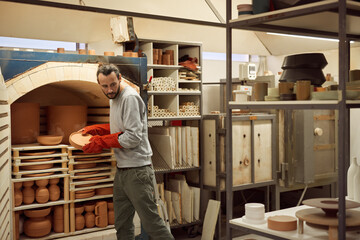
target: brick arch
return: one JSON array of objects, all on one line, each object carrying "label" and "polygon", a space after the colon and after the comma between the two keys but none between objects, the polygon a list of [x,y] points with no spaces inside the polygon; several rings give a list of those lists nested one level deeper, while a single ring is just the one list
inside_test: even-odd
[{"label": "brick arch", "polygon": [[72,80],[89,81],[87,82],[97,83],[96,76],[96,72],[99,64],[87,63],[78,63],[56,62],[47,62],[29,70],[21,74],[16,76],[5,83],[9,97],[9,104],[14,103],[17,99],[31,91],[44,85],[52,83],[57,82]]}]

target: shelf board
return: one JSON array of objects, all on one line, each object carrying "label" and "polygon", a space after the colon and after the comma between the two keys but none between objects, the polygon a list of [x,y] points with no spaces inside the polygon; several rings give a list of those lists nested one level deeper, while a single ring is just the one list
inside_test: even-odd
[{"label": "shelf board", "polygon": [[148,95],[201,95],[201,91],[147,91]]},{"label": "shelf board", "polygon": [[13,208],[13,211],[18,211],[32,209],[40,208],[45,207],[53,206],[57,205],[61,205],[70,203],[70,201],[60,200],[56,201],[50,201],[46,203],[41,204],[37,203],[36,203],[25,205],[18,206]]},{"label": "shelf board", "polygon": [[[339,2],[336,0],[327,0],[298,6],[249,16],[231,20],[229,26],[233,28],[240,29],[257,31],[293,34],[309,35],[313,36],[324,37],[338,38],[338,6]],[[360,3],[353,1],[347,1],[347,12],[348,34],[350,38],[355,39],[360,37],[360,32],[358,25],[360,18]]]},{"label": "shelf board", "polygon": [[157,121],[174,120],[200,120],[201,118],[201,116],[178,116],[174,117],[148,117],[148,121]]},{"label": "shelf board", "polygon": [[147,67],[149,69],[157,69],[172,70],[177,70],[183,67],[179,65],[168,65],[152,64],[148,64]]},{"label": "shelf board", "polygon": [[178,83],[201,83],[201,81],[199,80],[178,80]]},{"label": "shelf board", "polygon": [[347,100],[346,103],[347,107],[356,108],[360,108],[360,100]]},{"label": "shelf board", "polygon": [[315,100],[301,101],[297,100],[295,101],[261,101],[243,102],[239,103],[239,102],[230,101],[229,104],[229,108],[232,109],[337,109],[339,105],[339,101],[337,100]]}]

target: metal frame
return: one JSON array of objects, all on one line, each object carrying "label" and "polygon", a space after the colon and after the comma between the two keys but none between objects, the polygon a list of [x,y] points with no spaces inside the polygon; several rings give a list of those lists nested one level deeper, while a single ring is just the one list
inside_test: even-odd
[{"label": "metal frame", "polygon": [[[281,33],[292,33],[304,35],[334,37],[339,38],[339,88],[343,96],[346,96],[346,87],[345,83],[348,79],[348,75],[350,58],[350,39],[360,38],[358,34],[347,34],[347,10],[351,15],[360,16],[359,4],[352,1],[341,0],[337,1],[323,1],[312,4],[308,4],[302,7],[296,7],[267,13],[260,16],[254,16],[244,20],[238,20],[230,21],[231,17],[231,0],[227,0],[226,8],[227,16],[226,40],[227,50],[227,89],[227,93],[231,93],[231,79],[232,69],[231,64],[232,42],[232,28],[262,31],[271,31]],[[338,124],[338,136],[345,136],[344,141],[338,141],[338,184],[339,210],[338,217],[339,221],[338,234],[338,239],[346,239],[346,233],[345,203],[346,187],[346,168],[349,163],[349,124],[350,114],[349,108],[354,107],[359,107],[359,103],[353,102],[347,105],[345,97],[337,101],[326,104],[295,104],[295,102],[290,102],[285,106],[279,103],[274,105],[268,104],[249,104],[248,108],[295,109],[319,109],[321,108],[338,110],[339,115]],[[292,28],[266,24],[267,22],[323,12],[330,11],[338,13],[338,29],[334,32],[321,32],[310,29],[296,28]],[[226,184],[227,190],[227,239],[232,239],[232,228],[240,228],[228,222],[232,217],[232,178],[231,174],[232,162],[232,156],[231,133],[226,142],[227,156],[226,167],[228,171]],[[227,94],[227,112],[231,117],[231,108],[244,108],[239,104],[229,104],[229,94]],[[226,121],[226,128],[231,132],[231,119]],[[258,234],[264,235],[266,234],[258,232]]]},{"label": "metal frame", "polygon": [[[251,183],[247,184],[243,184],[238,186],[232,186],[231,192],[264,187],[265,189],[265,207],[266,211],[274,209],[277,203],[275,192],[276,184],[276,162],[277,156],[276,131],[277,133],[276,115],[272,114],[260,114],[249,114],[233,116],[231,120],[234,121],[251,121]],[[272,152],[271,161],[272,171],[271,169],[272,176],[272,180],[264,182],[255,183],[255,168],[254,151],[255,151],[253,143],[254,141],[254,125],[256,120],[271,120],[272,125],[271,128],[271,140],[272,146],[271,145]],[[230,172],[222,173],[220,170],[220,136],[223,135],[226,139],[227,132],[228,134],[227,128],[220,128],[220,119],[219,115],[205,115],[202,120],[215,120],[216,132],[216,176],[216,187],[208,186],[203,184],[203,188],[210,191],[214,191],[216,194],[216,200],[221,200],[221,193],[225,191],[230,191],[226,187],[222,190],[220,184],[221,179],[226,179]],[[217,239],[221,239],[221,208],[220,213],[218,217],[217,232]],[[227,169],[226,165],[228,164],[226,161],[225,166]],[[225,117],[225,121],[227,121],[227,117]],[[202,172],[204,175],[204,170]],[[231,171],[231,175],[233,174]],[[232,183],[232,177],[231,180]]]}]

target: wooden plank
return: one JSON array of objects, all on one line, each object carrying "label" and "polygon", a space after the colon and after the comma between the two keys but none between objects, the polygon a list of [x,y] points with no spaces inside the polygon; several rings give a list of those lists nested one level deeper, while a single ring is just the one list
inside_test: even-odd
[{"label": "wooden plank", "polygon": [[272,149],[271,138],[272,140],[271,131],[272,125],[271,120],[256,120],[254,123],[254,169],[255,174],[254,179],[255,183],[261,182],[268,181],[272,180],[272,161],[274,161],[271,156],[272,156]]},{"label": "wooden plank", "polygon": [[204,221],[202,234],[201,239],[204,240],[209,240],[214,238],[214,234],[217,221],[220,207],[220,201],[217,201],[210,199],[208,203],[207,209],[205,215]]}]

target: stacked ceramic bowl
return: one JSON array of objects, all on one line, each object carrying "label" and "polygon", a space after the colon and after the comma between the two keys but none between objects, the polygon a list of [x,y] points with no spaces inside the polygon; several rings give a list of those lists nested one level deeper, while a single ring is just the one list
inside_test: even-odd
[{"label": "stacked ceramic bowl", "polygon": [[262,224],[266,222],[265,217],[265,209],[263,204],[259,203],[249,203],[245,204],[245,216],[242,218],[244,222],[251,224]]},{"label": "stacked ceramic bowl", "polygon": [[311,81],[311,85],[318,87],[320,87],[326,80],[322,70],[327,64],[324,54],[320,53],[306,53],[302,54],[292,55],[285,57],[282,66],[283,72],[279,80],[281,82],[295,82],[299,80],[307,80]]}]

